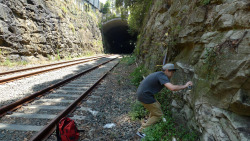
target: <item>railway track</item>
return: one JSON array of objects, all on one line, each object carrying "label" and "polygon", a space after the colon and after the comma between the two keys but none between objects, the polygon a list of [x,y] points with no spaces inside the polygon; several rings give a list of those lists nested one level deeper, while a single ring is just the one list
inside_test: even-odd
[{"label": "railway track", "polygon": [[1,71],[0,76],[8,74],[20,72],[30,70],[41,68],[46,67],[58,65],[63,64],[74,62],[88,59],[101,57],[105,57],[107,55],[101,55],[99,56],[89,57],[73,60],[69,61],[65,61],[57,63],[47,64],[48,65],[43,65],[32,67],[20,69],[10,71],[2,72]]},{"label": "railway track", "polygon": [[80,107],[76,108],[81,102],[85,102],[88,95],[117,63],[119,60],[112,58],[105,62],[92,67],[67,79],[53,85],[41,91],[37,92],[14,103],[4,106],[0,108],[0,113],[1,117],[0,122],[0,140],[45,140],[54,132],[56,124],[58,123],[61,118],[66,116],[71,113],[73,114],[72,119],[83,121],[86,116],[78,115],[71,112],[76,111],[88,111],[95,115],[96,111],[92,111],[91,109],[84,107]]},{"label": "railway track", "polygon": [[[66,67],[70,67],[71,66],[80,64],[99,59],[103,57],[107,57],[107,55],[101,55],[103,56],[91,57],[80,59],[70,61],[66,61],[58,63],[51,64],[39,66],[27,68],[16,70],[5,72],[0,73],[0,84],[12,81],[26,77],[30,77],[30,76],[39,74],[54,70],[61,69]],[[40,70],[37,70],[38,69]]]}]

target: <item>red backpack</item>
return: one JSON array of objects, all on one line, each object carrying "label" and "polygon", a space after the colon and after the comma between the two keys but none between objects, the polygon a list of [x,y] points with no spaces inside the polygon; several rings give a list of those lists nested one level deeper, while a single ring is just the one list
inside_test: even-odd
[{"label": "red backpack", "polygon": [[56,130],[57,140],[60,141],[77,141],[79,138],[79,130],[78,130],[74,121],[74,120],[71,119],[67,117],[62,118],[59,122],[59,123],[56,128],[57,128]]}]

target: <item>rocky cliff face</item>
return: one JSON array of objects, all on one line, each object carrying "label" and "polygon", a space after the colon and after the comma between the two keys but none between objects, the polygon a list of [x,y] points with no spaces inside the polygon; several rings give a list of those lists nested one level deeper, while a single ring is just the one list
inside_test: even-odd
[{"label": "rocky cliff face", "polygon": [[191,79],[194,83],[194,88],[190,91],[186,91],[178,92],[172,102],[174,117],[181,123],[185,124],[201,133],[201,140],[230,140],[234,141],[239,140],[245,141],[250,139],[250,38],[250,2],[247,0],[205,0],[200,1],[186,0],[175,1],[165,0],[156,0],[154,3],[140,36],[141,37],[135,50],[140,62],[153,71],[157,69],[156,65],[161,65],[165,52],[167,55],[167,62],[175,63],[179,69],[172,80],[173,84],[183,84]]},{"label": "rocky cliff face", "polygon": [[102,46],[102,40],[100,31],[98,27],[99,19],[100,14],[95,14],[92,12],[87,12],[79,10],[77,6],[70,0],[0,0],[0,45],[1,53],[0,57],[1,61],[8,59],[16,61],[19,60],[24,60],[28,61],[36,58],[40,59],[51,56],[59,55],[61,57],[73,57],[86,54],[100,53],[103,51]]}]

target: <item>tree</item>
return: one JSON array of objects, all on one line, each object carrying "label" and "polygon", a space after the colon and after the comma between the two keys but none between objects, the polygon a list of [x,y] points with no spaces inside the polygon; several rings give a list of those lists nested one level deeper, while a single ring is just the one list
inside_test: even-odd
[{"label": "tree", "polygon": [[116,4],[115,2],[116,8],[121,8],[121,12],[122,18],[126,17],[127,18],[130,30],[129,31],[131,34],[140,32],[141,29],[143,24],[144,19],[148,13],[149,10],[151,6],[153,1],[151,0],[116,0]]},{"label": "tree", "polygon": [[102,8],[102,13],[105,14],[110,13],[110,7],[111,5],[110,0],[107,0],[105,4],[104,5],[103,10]]}]

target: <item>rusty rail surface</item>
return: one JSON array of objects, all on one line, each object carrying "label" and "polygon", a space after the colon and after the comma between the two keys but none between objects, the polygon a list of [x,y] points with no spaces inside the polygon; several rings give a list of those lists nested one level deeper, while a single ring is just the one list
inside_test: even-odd
[{"label": "rusty rail surface", "polygon": [[56,63],[45,65],[38,66],[34,67],[32,67],[21,69],[10,71],[5,72],[1,72],[0,75],[4,75],[13,73],[25,71],[35,69],[46,67],[57,65],[69,63],[78,61],[90,59],[97,58],[105,57],[105,55],[101,55],[99,56],[93,57],[89,57],[81,59],[74,60],[70,61],[67,61]]},{"label": "rusty rail surface", "polygon": [[43,70],[41,71],[34,72],[25,74],[12,77],[4,79],[2,79],[0,80],[0,84],[3,83],[9,82],[11,81],[25,77],[27,77],[35,75],[46,72],[62,68],[71,66],[87,62],[95,60],[96,60],[104,57],[98,57],[100,58],[96,57],[95,57],[93,58],[88,59],[90,60],[84,59],[83,61],[75,63],[62,66],[52,68]]},{"label": "rusty rail surface", "polygon": [[[101,82],[101,80],[105,78],[109,71],[110,72],[118,63],[115,65],[105,74],[94,84],[84,93],[77,99],[71,104],[55,118],[51,121],[35,135],[29,140],[32,141],[39,141],[47,139],[55,130],[56,126],[62,118],[66,116],[74,111],[77,105],[79,105],[84,98]],[[113,59],[109,61],[111,61],[115,59],[117,58],[115,58]]]},{"label": "rusty rail surface", "polygon": [[0,108],[0,117],[4,116],[7,112],[15,110],[20,107],[24,104],[32,101],[37,97],[44,95],[45,93],[50,91],[69,82],[70,81],[71,81],[84,74],[99,67],[100,66],[105,64],[117,58],[112,58],[114,59],[111,59],[105,62],[88,69],[73,76],[69,78],[59,82],[46,88],[42,90],[32,94],[29,96],[23,98],[19,100],[8,105],[4,106]]}]

